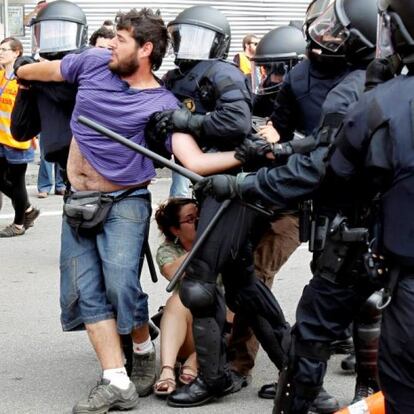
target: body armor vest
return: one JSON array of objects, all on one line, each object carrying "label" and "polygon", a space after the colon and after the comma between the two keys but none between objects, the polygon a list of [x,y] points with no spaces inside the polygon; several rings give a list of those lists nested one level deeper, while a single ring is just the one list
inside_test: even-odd
[{"label": "body armor vest", "polygon": [[349,73],[350,69],[346,67],[339,73],[334,76],[328,72],[323,72],[317,69],[309,60],[305,60],[292,69],[288,76],[290,86],[300,110],[303,115],[303,125],[298,125],[298,129],[306,135],[311,134],[320,121],[322,106],[329,92],[343,80],[345,76]]}]

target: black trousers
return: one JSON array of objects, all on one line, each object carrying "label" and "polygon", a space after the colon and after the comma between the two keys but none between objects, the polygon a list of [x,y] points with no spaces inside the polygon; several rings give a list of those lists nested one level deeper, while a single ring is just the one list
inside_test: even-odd
[{"label": "black trousers", "polygon": [[[290,407],[290,414],[303,414],[307,413],[310,405],[322,386],[326,370],[328,358],[324,358],[317,350],[323,348],[328,349],[331,342],[343,338],[351,323],[358,318],[360,310],[370,295],[374,292],[374,288],[368,283],[358,283],[348,286],[331,281],[318,276],[314,276],[304,290],[296,311],[296,323],[292,329],[296,345],[293,349],[293,353],[290,357],[292,369],[292,380],[295,391]],[[312,349],[316,350],[314,356]]]},{"label": "black trousers", "polygon": [[[210,386],[220,388],[220,382],[227,374],[223,330],[225,314],[222,297],[216,288],[216,279],[220,273],[225,289],[225,300],[230,309],[242,315],[247,319],[266,352],[275,364],[281,367],[283,358],[280,342],[289,334],[289,328],[282,311],[271,291],[255,276],[253,261],[253,247],[270,224],[255,212],[234,201],[228,208],[186,270],[186,275],[181,285],[180,294],[183,303],[191,310],[193,317],[193,332],[197,354],[200,374]],[[216,200],[208,197],[202,204],[197,232],[197,238],[203,232],[220,206]],[[200,295],[200,300],[194,300],[195,295]]]},{"label": "black trousers", "polygon": [[403,270],[401,273],[399,282],[389,306],[384,310],[380,341],[378,365],[381,385],[386,401],[386,414],[403,414],[414,413],[414,272],[407,272]]},{"label": "black trousers", "polygon": [[14,223],[20,225],[24,224],[24,219],[25,211],[30,205],[26,188],[25,176],[27,168],[27,164],[9,164],[5,158],[0,158],[0,191],[2,192],[11,199],[15,213]]}]

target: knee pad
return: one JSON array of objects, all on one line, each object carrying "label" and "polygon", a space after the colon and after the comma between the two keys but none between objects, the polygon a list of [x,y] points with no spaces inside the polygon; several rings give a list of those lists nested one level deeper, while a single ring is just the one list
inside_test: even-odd
[{"label": "knee pad", "polygon": [[378,339],[380,334],[380,327],[381,323],[382,311],[377,307],[383,302],[383,297],[381,292],[374,292],[366,301],[360,309],[359,313],[354,322],[354,337],[361,341],[368,342],[374,341]]},{"label": "knee pad", "polygon": [[377,365],[378,347],[381,325],[381,318],[382,312],[377,306],[382,303],[382,292],[374,292],[367,300],[361,308],[359,313],[354,322],[354,331],[353,335],[354,339],[356,362],[357,361],[356,369],[358,377],[363,378],[369,378],[376,379],[378,374]]},{"label": "knee pad", "polygon": [[382,310],[378,308],[382,305],[383,301],[383,292],[379,291],[376,291],[368,297],[368,298],[361,308],[358,315],[357,320],[363,323],[374,323],[381,320]]},{"label": "knee pad", "polygon": [[216,287],[215,283],[209,283],[185,277],[182,281],[179,294],[184,306],[190,309],[192,313],[200,316],[214,316],[215,312],[216,298]]}]

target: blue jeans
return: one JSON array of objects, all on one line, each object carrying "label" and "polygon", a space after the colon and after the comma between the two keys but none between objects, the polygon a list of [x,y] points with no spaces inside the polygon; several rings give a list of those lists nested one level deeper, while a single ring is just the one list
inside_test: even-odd
[{"label": "blue jeans", "polygon": [[[39,138],[40,152],[40,164],[37,183],[38,192],[44,192],[49,193],[53,186],[53,180],[54,182],[55,191],[65,190],[65,184],[61,176],[60,169],[58,164],[49,162],[44,159],[44,152],[43,141],[40,134]],[[53,172],[54,174],[54,180],[53,179]]]},{"label": "blue jeans", "polygon": [[187,178],[173,171],[172,174],[172,184],[171,184],[169,197],[189,197],[190,195],[190,190],[189,188],[190,184],[190,180]]},{"label": "blue jeans", "polygon": [[148,237],[151,203],[149,199],[137,197],[137,195],[149,195],[148,190],[140,189],[113,205],[104,224],[103,232],[92,238],[79,237],[73,228],[67,224],[65,216],[62,223],[60,266],[61,275],[60,286],[61,322],[64,331],[83,329],[85,325],[116,318],[118,334],[127,334],[148,322],[148,296],[141,290],[140,275],[144,242]]},{"label": "blue jeans", "polygon": [[0,158],[5,158],[9,164],[26,164],[34,161],[34,150],[32,146],[25,150],[21,149],[13,148],[3,144],[0,144]]}]

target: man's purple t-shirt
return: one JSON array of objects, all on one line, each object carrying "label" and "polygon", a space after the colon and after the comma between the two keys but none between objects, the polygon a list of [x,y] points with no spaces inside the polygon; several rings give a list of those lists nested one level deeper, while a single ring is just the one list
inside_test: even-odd
[{"label": "man's purple t-shirt", "polygon": [[79,115],[83,115],[95,121],[138,144],[145,145],[144,130],[149,118],[153,112],[178,108],[178,102],[174,95],[164,87],[140,90],[132,88],[116,74],[112,73],[108,67],[111,56],[109,49],[92,48],[80,54],[70,54],[64,57],[61,63],[61,74],[66,81],[79,84],[76,102],[71,121],[71,129],[82,154],[98,173],[114,184],[122,186],[129,186],[145,182],[155,176],[154,166],[151,160],[77,122]]}]

